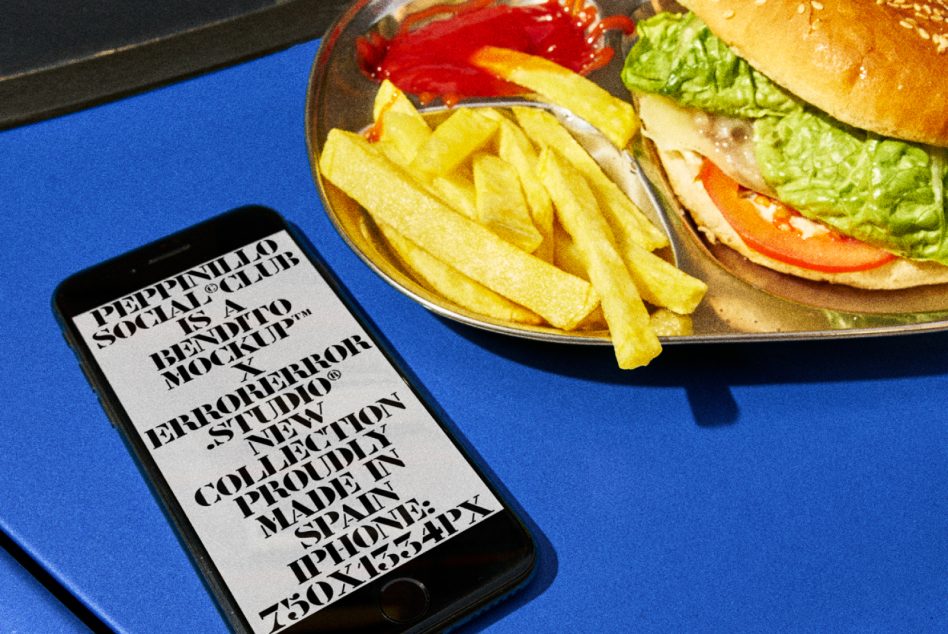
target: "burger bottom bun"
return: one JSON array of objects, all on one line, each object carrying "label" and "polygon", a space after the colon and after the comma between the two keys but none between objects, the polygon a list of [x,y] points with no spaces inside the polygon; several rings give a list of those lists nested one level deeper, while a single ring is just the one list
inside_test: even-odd
[{"label": "burger bottom bun", "polygon": [[850,286],[863,289],[878,290],[902,289],[932,284],[948,283],[948,267],[934,262],[918,261],[899,258],[878,267],[864,271],[833,273],[811,270],[776,260],[750,248],[727,221],[707,193],[699,179],[702,157],[691,150],[656,149],[671,186],[679,200],[690,213],[699,229],[709,242],[722,244],[736,251],[754,263],[779,272],[810,280]]}]

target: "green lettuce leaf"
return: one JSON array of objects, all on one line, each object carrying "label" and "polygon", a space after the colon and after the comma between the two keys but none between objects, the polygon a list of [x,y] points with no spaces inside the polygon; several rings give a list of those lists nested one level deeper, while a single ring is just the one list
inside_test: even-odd
[{"label": "green lettuce leaf", "polygon": [[736,55],[694,14],[678,14],[663,12],[636,25],[638,39],[625,60],[621,78],[628,89],[664,95],[684,105],[723,115],[752,118],[793,112],[801,107],[795,99]]},{"label": "green lettuce leaf", "polygon": [[807,216],[818,219],[848,235],[916,259],[929,259],[948,263],[948,219],[945,212],[946,163],[943,151],[888,138],[846,126],[821,113],[800,111],[781,117],[766,117],[755,122],[755,153],[764,178],[776,191],[780,199]]}]

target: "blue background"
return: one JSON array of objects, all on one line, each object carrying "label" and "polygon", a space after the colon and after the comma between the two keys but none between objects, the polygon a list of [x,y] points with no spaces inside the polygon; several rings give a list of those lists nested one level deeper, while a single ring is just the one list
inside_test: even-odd
[{"label": "blue background", "polygon": [[[61,337],[48,304],[55,284],[75,271],[235,206],[257,202],[278,209],[304,231],[515,499],[537,531],[541,549],[540,572],[525,591],[474,620],[465,631],[941,631],[948,630],[948,397],[948,336],[943,334],[851,341],[670,347],[646,369],[620,373],[608,348],[572,347],[513,339],[456,325],[434,316],[391,289],[348,250],[322,211],[307,159],[303,123],[306,84],[316,45],[310,42],[248,63],[60,118],[0,133],[0,528],[100,619],[117,630],[132,632],[223,632],[224,624]],[[75,631],[79,623],[7,556],[0,553],[0,631]]]}]

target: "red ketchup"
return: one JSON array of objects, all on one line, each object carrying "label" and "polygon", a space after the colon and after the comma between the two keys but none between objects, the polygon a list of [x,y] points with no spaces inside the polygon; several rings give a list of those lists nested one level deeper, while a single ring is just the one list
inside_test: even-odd
[{"label": "red ketchup", "polygon": [[625,16],[615,16],[597,20],[595,8],[585,6],[586,0],[548,0],[544,3],[516,6],[499,4],[494,0],[471,0],[460,4],[435,6],[407,17],[402,23],[397,34],[388,40],[375,31],[357,41],[358,62],[363,72],[377,81],[388,79],[403,91],[417,95],[424,104],[439,97],[449,106],[466,97],[510,96],[524,93],[523,88],[498,79],[472,66],[468,61],[471,54],[484,45],[508,48],[543,57],[579,73],[586,74],[607,64],[613,56],[612,49],[601,44],[603,31],[616,28],[630,34],[634,29],[633,21]]}]

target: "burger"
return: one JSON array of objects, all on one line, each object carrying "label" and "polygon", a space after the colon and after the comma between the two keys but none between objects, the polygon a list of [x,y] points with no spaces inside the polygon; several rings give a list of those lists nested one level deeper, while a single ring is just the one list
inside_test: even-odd
[{"label": "burger", "polygon": [[932,0],[679,0],[686,12],[661,12],[637,24],[637,39],[625,61],[621,79],[637,101],[645,133],[654,144],[671,187],[708,241],[723,243],[759,265],[799,277],[871,289],[893,289],[948,282],[948,1]]}]

